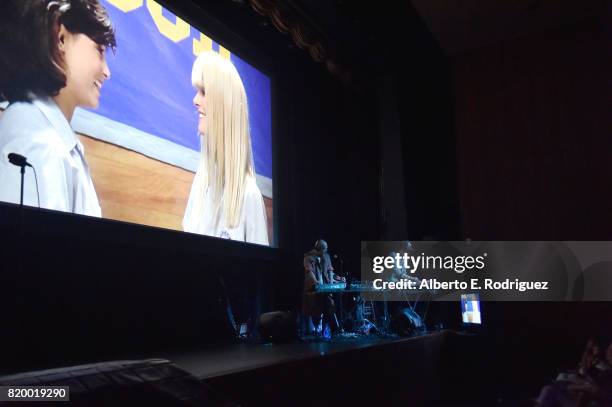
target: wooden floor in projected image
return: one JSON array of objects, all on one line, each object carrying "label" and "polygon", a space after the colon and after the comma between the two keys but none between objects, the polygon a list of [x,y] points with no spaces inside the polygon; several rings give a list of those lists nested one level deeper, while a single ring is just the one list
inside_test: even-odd
[{"label": "wooden floor in projected image", "polygon": [[[105,218],[182,231],[182,221],[194,175],[194,173],[162,162],[133,151],[83,135],[79,136],[84,145],[86,158],[90,167],[91,175],[99,198],[103,216]],[[273,229],[272,199],[264,197],[267,215],[269,241],[273,242]]]},{"label": "wooden floor in projected image", "polygon": [[[85,154],[102,210],[103,218],[116,220],[182,231],[182,220],[187,203],[194,173],[162,162],[133,151],[80,134],[79,136],[85,148]],[[264,196],[268,225],[269,242],[273,242],[273,200]],[[5,111],[0,107],[0,118]]]}]

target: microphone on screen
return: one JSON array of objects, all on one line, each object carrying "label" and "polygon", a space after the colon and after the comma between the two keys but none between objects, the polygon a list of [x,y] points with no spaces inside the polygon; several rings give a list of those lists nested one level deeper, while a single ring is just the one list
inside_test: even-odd
[{"label": "microphone on screen", "polygon": [[31,164],[27,162],[27,158],[19,154],[15,153],[9,153],[8,155],[8,159],[10,163],[14,165],[20,167],[24,168],[22,167],[28,166],[33,168]]},{"label": "microphone on screen", "polygon": [[34,172],[35,179],[36,185],[36,189],[38,206],[40,209],[40,199],[39,190],[36,172],[35,168],[28,162],[26,157],[16,153],[9,153],[7,157],[10,163],[21,168],[20,203],[21,207],[23,207],[24,183],[25,166],[31,167]]}]

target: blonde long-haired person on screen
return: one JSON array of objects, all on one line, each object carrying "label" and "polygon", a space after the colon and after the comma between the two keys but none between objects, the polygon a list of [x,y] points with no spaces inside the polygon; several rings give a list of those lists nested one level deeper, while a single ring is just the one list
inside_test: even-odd
[{"label": "blonde long-haired person on screen", "polygon": [[266,213],[262,195],[256,183],[253,163],[246,92],[240,76],[232,63],[215,52],[210,51],[200,54],[194,63],[192,71],[192,85],[197,89],[193,101],[199,117],[198,131],[201,142],[201,158],[192,186],[183,221],[184,231],[234,240],[269,245],[268,239]]}]

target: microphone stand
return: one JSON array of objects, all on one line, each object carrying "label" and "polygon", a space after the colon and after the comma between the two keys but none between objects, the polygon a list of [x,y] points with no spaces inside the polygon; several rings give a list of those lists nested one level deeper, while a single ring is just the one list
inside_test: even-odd
[{"label": "microphone stand", "polygon": [[25,165],[20,167],[21,177],[20,196],[20,205],[23,209],[23,204],[24,186],[24,181],[25,169]]},{"label": "microphone stand", "polygon": [[[344,294],[341,290],[337,297],[339,301],[339,309],[341,325],[336,322],[336,324],[340,329],[340,333],[344,333],[345,310],[344,309]],[[345,280],[345,291],[349,290],[349,286],[350,282],[348,278],[344,273],[343,268],[343,259],[341,255],[337,254],[333,256],[340,261],[340,274]],[[335,318],[335,313],[334,316]]]},{"label": "microphone stand", "polygon": [[19,254],[20,252],[19,264],[21,270],[22,263],[22,257],[21,259],[23,241],[24,235],[24,207],[23,203],[24,189],[24,185],[25,165],[20,167],[21,176],[20,195],[20,222],[19,227],[20,247]]},{"label": "microphone stand", "polygon": [[20,166],[21,177],[20,194],[20,202],[19,213],[20,211],[19,231],[17,241],[18,246],[16,251],[17,253],[17,266],[19,274],[18,278],[14,280],[13,292],[16,293],[15,304],[20,309],[24,309],[23,295],[24,291],[22,280],[24,276],[25,269],[24,264],[25,240],[24,213],[23,197],[24,195],[24,187],[25,165]]},{"label": "microphone stand", "polygon": [[[18,228],[17,248],[16,252],[17,258],[17,267],[19,272],[20,278],[11,281],[15,284],[12,291],[17,295],[15,305],[21,309],[24,307],[22,294],[24,290],[22,286],[22,279],[26,276],[23,276],[25,270],[24,263],[25,230],[24,221],[24,201],[25,165],[32,166],[27,163],[27,159],[24,157],[14,153],[10,153],[7,157],[10,163],[20,167],[21,182],[20,185],[20,201],[19,212],[20,212]],[[38,195],[38,185],[37,187],[37,197]]]}]

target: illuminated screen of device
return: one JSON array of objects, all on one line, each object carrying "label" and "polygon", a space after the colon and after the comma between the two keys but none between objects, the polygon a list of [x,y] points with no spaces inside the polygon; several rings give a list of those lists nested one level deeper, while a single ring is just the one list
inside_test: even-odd
[{"label": "illuminated screen of device", "polygon": [[461,302],[462,322],[465,324],[482,324],[480,302],[478,294],[461,294]]}]

